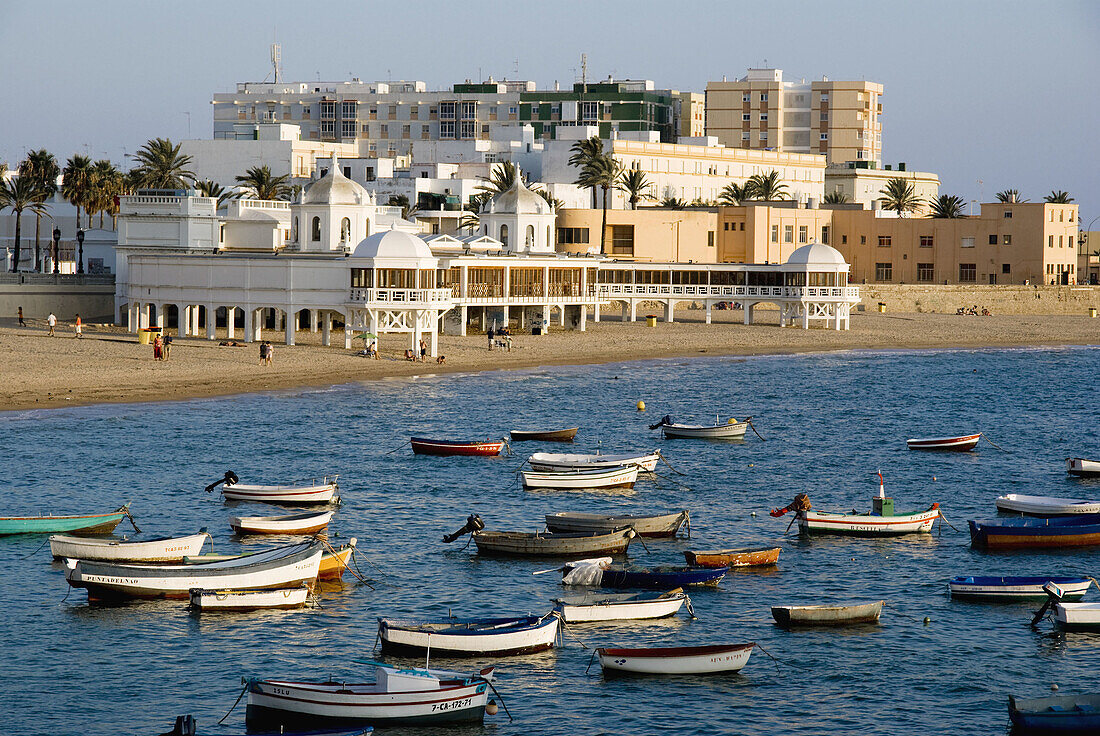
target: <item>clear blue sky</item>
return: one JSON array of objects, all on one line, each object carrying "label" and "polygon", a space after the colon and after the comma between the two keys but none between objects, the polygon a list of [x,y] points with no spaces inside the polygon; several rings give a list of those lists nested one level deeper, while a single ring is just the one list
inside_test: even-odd
[{"label": "clear blue sky", "polygon": [[940,174],[944,192],[988,200],[1000,189],[1017,188],[1033,201],[1052,189],[1068,189],[1089,219],[1100,212],[1100,83],[1100,2],[1071,2],[755,2],[523,2],[211,2],[23,2],[0,0],[0,86],[7,102],[0,123],[0,160],[15,166],[27,150],[44,146],[62,159],[78,151],[119,163],[151,137],[187,138],[201,138],[211,137],[211,93],[231,90],[237,81],[261,81],[269,71],[269,45],[276,36],[282,47],[285,80],[405,78],[425,80],[432,89],[480,76],[531,78],[543,86],[571,82],[578,73],[580,53],[587,52],[590,77],[650,78],[660,87],[702,91],[707,81],[744,75],[746,67],[766,64],[784,69],[786,78],[870,79],[884,84],[884,161]]}]

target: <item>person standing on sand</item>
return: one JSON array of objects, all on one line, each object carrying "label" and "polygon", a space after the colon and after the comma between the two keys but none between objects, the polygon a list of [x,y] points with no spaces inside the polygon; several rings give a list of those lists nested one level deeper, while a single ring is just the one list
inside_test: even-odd
[{"label": "person standing on sand", "polygon": [[495,333],[491,326],[487,332],[488,342],[488,347],[491,352],[492,348],[493,350]]},{"label": "person standing on sand", "polygon": [[266,341],[262,341],[259,346],[259,365],[266,365],[267,351],[267,345]]},{"label": "person standing on sand", "polygon": [[426,360],[427,348],[425,340],[422,337],[419,341],[420,357],[420,361],[423,362]]},{"label": "person standing on sand", "polygon": [[82,338],[82,322],[79,314],[76,314],[75,321],[75,335],[77,339]]},{"label": "person standing on sand", "polygon": [[154,360],[158,361],[162,359],[162,339],[159,334],[155,336],[152,344]]},{"label": "person standing on sand", "polygon": [[54,336],[54,329],[56,325],[57,319],[55,315],[51,312],[48,317],[47,321],[49,329],[48,336]]},{"label": "person standing on sand", "polygon": [[266,365],[272,365],[273,355],[273,346],[269,341],[267,344],[266,361]]},{"label": "person standing on sand", "polygon": [[163,339],[162,354],[162,358],[164,361],[168,361],[170,356],[171,342],[172,344],[173,338],[167,335]]},{"label": "person standing on sand", "polygon": [[23,327],[27,326],[24,320],[23,311],[22,307],[20,305],[18,308],[18,322],[19,326]]}]

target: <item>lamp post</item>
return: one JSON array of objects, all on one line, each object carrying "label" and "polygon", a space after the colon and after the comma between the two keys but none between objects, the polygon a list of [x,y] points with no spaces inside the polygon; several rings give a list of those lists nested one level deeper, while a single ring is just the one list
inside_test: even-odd
[{"label": "lamp post", "polygon": [[61,231],[56,225],[53,231],[52,252],[53,266],[52,270],[53,274],[59,274],[59,243],[61,236]]},{"label": "lamp post", "polygon": [[85,234],[82,229],[77,231],[78,251],[77,269],[76,273],[80,274],[84,274],[83,251],[83,245]]}]

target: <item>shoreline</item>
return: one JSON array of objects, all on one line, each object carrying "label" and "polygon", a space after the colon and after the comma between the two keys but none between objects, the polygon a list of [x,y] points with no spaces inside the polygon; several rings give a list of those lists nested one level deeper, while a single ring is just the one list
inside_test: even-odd
[{"label": "shoreline", "polygon": [[404,361],[396,349],[402,336],[385,336],[381,360],[367,360],[341,348],[321,348],[318,335],[303,332],[297,346],[275,345],[274,366],[268,367],[252,362],[256,344],[236,349],[199,338],[176,339],[171,362],[153,362],[151,347],[137,344],[136,337],[114,327],[89,327],[80,341],[59,324],[57,337],[47,337],[43,328],[33,324],[27,328],[0,327],[0,413],[104,404],[136,404],[320,388],[383,379],[670,359],[810,354],[865,350],[996,349],[1100,345],[1100,322],[1085,317],[1054,315],[1015,315],[987,318],[934,314],[853,314],[851,332],[781,328],[776,324],[741,325],[727,313],[710,325],[691,319],[690,311],[684,321],[647,328],[644,323],[592,322],[587,333],[559,330],[545,336],[516,335],[514,351],[488,351],[482,335],[440,337],[440,352],[447,356],[446,364]]}]

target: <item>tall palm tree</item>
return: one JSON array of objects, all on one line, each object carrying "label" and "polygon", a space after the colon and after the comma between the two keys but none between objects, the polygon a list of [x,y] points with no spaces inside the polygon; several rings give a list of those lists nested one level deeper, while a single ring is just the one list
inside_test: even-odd
[{"label": "tall palm tree", "polygon": [[746,182],[746,186],[751,186],[749,198],[770,201],[787,199],[787,186],[782,183],[779,172],[773,169],[766,174],[755,174]]},{"label": "tall palm tree", "polygon": [[235,194],[232,190],[227,190],[218,183],[211,180],[195,181],[195,187],[201,196],[213,198],[216,198],[216,209],[221,209],[227,201],[234,198]]},{"label": "tall palm tree", "polygon": [[649,191],[652,186],[644,172],[634,169],[629,169],[621,174],[616,184],[616,189],[623,192],[626,196],[632,210],[636,210],[638,202],[642,200],[653,200],[654,196]]},{"label": "tall palm tree", "polygon": [[720,205],[735,206],[741,205],[743,201],[751,198],[748,183],[744,185],[740,185],[735,182],[731,182],[722,189],[718,201]]},{"label": "tall palm tree", "polygon": [[486,200],[482,195],[473,195],[463,208],[463,214],[460,218],[457,225],[459,230],[468,230],[471,234],[480,227],[480,220],[479,215],[481,208]]},{"label": "tall palm tree", "polygon": [[[587,139],[575,142],[570,149],[572,154],[568,161],[570,166],[583,169],[593,161],[604,155],[602,139],[598,136],[593,136]],[[596,196],[596,187],[592,187],[592,208],[597,207]]]},{"label": "tall palm tree", "polygon": [[194,173],[187,168],[192,162],[192,156],[181,153],[182,144],[173,144],[170,139],[156,138],[148,141],[134,156],[138,164],[134,171],[138,187],[156,189],[187,189],[195,178]]},{"label": "tall palm tree", "polygon": [[919,209],[926,201],[922,198],[917,196],[914,183],[901,177],[893,177],[887,181],[885,186],[879,193],[883,195],[882,200],[884,209],[895,211],[901,216]]},{"label": "tall palm tree", "polygon": [[91,214],[99,213],[99,227],[103,228],[103,214],[111,214],[112,222],[117,214],[116,198],[124,192],[124,178],[121,172],[107,159],[96,161],[92,170],[91,205],[92,209],[89,218],[89,225]]},{"label": "tall palm tree", "polygon": [[823,204],[845,204],[850,202],[850,198],[848,194],[841,191],[838,190],[824,194]]},{"label": "tall palm tree", "polygon": [[245,175],[234,177],[244,191],[244,198],[264,200],[288,200],[291,195],[291,188],[288,183],[289,174],[273,176],[269,167],[265,165],[248,169]]},{"label": "tall palm tree", "polygon": [[16,222],[14,242],[14,254],[11,271],[16,273],[19,269],[19,265],[21,245],[21,216],[24,211],[29,211],[39,215],[43,210],[43,205],[38,184],[32,177],[18,176],[6,181],[0,181],[0,209],[10,208],[16,217]]},{"label": "tall palm tree", "polygon": [[560,208],[564,206],[565,202],[555,197],[547,190],[540,188],[538,188],[533,191],[545,200],[551,207],[552,211],[557,212]]},{"label": "tall palm tree", "polygon": [[91,196],[93,163],[89,157],[81,155],[74,155],[68,159],[62,173],[62,184],[61,191],[66,200],[77,208],[77,229],[81,228],[80,215],[81,208],[86,209]]},{"label": "tall palm tree", "polygon": [[507,191],[514,185],[517,173],[517,169],[513,161],[503,161],[493,165],[488,178],[482,177],[483,184],[479,185],[475,190],[487,195],[485,201],[497,194]]},{"label": "tall palm tree", "polygon": [[1061,190],[1052,190],[1052,192],[1044,197],[1044,201],[1048,203],[1067,204],[1075,201],[1073,197],[1069,196],[1068,192]]},{"label": "tall palm tree", "polygon": [[606,252],[606,228],[609,190],[614,187],[623,169],[622,163],[610,155],[606,155],[601,153],[601,155],[590,160],[583,168],[575,183],[579,185],[602,190],[601,248],[601,253]]},{"label": "tall palm tree", "polygon": [[1016,189],[1006,189],[996,194],[997,202],[1006,203],[1022,203],[1027,202],[1027,200],[1019,196],[1019,191]]},{"label": "tall palm tree", "polygon": [[[42,204],[45,210],[47,201],[57,192],[57,179],[60,174],[60,168],[54,155],[44,149],[28,152],[27,158],[19,167],[20,175],[29,177],[37,183]],[[41,264],[40,226],[43,212],[35,212],[35,259],[34,271],[39,272]]]},{"label": "tall palm tree", "polygon": [[963,211],[965,204],[964,200],[960,196],[941,194],[939,197],[931,202],[931,218],[940,218],[955,219],[963,217]]}]

